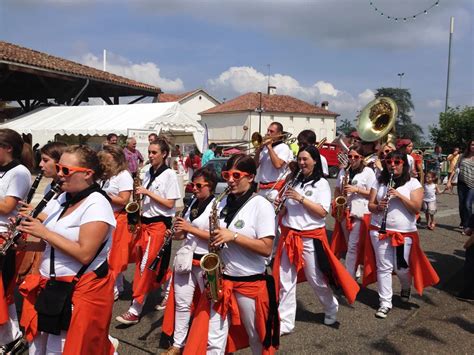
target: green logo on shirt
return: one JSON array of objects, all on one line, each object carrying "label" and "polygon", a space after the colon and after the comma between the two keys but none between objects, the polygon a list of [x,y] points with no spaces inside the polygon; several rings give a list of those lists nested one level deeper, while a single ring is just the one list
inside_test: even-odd
[{"label": "green logo on shirt", "polygon": [[241,229],[243,228],[245,224],[243,220],[237,220],[234,225],[236,227],[234,228]]},{"label": "green logo on shirt", "polygon": [[313,192],[310,190],[309,190],[305,192],[305,196],[309,196],[307,197],[312,196]]}]

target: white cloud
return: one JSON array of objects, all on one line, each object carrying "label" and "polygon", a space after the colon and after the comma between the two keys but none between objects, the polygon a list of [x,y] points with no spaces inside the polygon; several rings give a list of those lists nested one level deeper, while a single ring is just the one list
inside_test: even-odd
[{"label": "white cloud", "polygon": [[[305,86],[299,83],[299,81],[289,75],[279,74],[270,75],[270,84],[276,87],[277,94],[290,95],[311,103],[329,101],[330,110],[334,111],[342,115],[346,118],[352,118],[356,116],[356,112],[374,98],[374,91],[367,89],[355,96],[348,92],[337,88],[331,83],[323,81],[318,81],[314,84],[310,86]],[[225,71],[215,78],[210,79],[206,82],[209,90],[216,94],[217,97],[224,97],[231,98],[249,92],[266,92],[268,77],[264,74],[249,66],[244,66],[240,67],[232,67]]]},{"label": "white cloud", "polygon": [[[161,74],[160,68],[154,63],[150,62],[138,63],[134,63],[127,59],[110,52],[107,52],[107,63],[106,68],[108,72],[118,75],[141,82],[160,87],[163,92],[172,92],[183,91],[184,89],[183,81],[179,78],[173,79],[164,78]],[[78,60],[82,64],[99,69],[103,69],[103,63],[102,59],[91,53],[83,54]]]},{"label": "white cloud", "polygon": [[431,100],[426,103],[427,107],[430,108],[434,109],[437,108],[441,108],[443,104],[443,101],[439,99],[433,99],[435,100]]}]

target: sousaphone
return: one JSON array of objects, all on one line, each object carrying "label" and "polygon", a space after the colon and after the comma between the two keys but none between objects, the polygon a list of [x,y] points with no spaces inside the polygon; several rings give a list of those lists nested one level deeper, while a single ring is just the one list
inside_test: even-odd
[{"label": "sousaphone", "polygon": [[395,143],[395,124],[398,113],[398,108],[396,103],[393,99],[386,97],[379,97],[367,104],[361,112],[358,118],[357,131],[362,141],[371,142],[381,139],[385,142]]}]

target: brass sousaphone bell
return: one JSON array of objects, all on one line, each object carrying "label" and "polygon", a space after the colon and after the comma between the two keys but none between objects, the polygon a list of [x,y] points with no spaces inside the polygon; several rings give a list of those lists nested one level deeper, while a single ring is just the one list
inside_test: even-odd
[{"label": "brass sousaphone bell", "polygon": [[358,118],[357,131],[362,141],[371,142],[381,139],[385,142],[395,144],[395,124],[398,113],[398,108],[396,103],[393,99],[386,97],[379,97],[367,104],[361,112]]}]

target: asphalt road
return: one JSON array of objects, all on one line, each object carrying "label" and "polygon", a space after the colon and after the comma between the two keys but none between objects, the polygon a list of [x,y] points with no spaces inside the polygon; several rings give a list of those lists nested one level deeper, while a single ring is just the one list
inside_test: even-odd
[{"label": "asphalt road", "polygon": [[[378,298],[374,285],[361,290],[354,305],[348,305],[343,298],[339,298],[340,306],[337,325],[330,327],[323,325],[324,313],[308,284],[299,284],[297,292],[298,307],[295,332],[281,338],[280,354],[345,353],[380,353],[407,354],[411,353],[462,354],[472,353],[474,346],[474,305],[458,301],[453,295],[459,291],[461,283],[461,270],[464,258],[463,244],[466,238],[457,228],[459,221],[457,210],[457,195],[443,195],[438,198],[437,226],[433,232],[425,228],[424,223],[419,229],[422,247],[441,278],[440,285],[426,289],[422,296],[414,294],[409,305],[402,305],[399,296],[400,287],[396,276],[394,280],[394,307],[386,320],[376,319],[374,314],[378,304]],[[163,312],[153,310],[154,306],[160,302],[162,298],[159,290],[151,294],[147,300],[140,323],[132,326],[124,326],[115,321],[115,317],[128,309],[131,299],[131,284],[133,269],[131,264],[125,275],[126,281],[124,294],[115,304],[110,330],[110,334],[119,339],[120,345],[118,350],[119,354],[151,354],[160,353],[159,344]],[[330,216],[327,220],[328,234],[332,233],[334,222]],[[239,353],[249,354],[248,349]],[[334,186],[334,180],[329,181]]]}]

